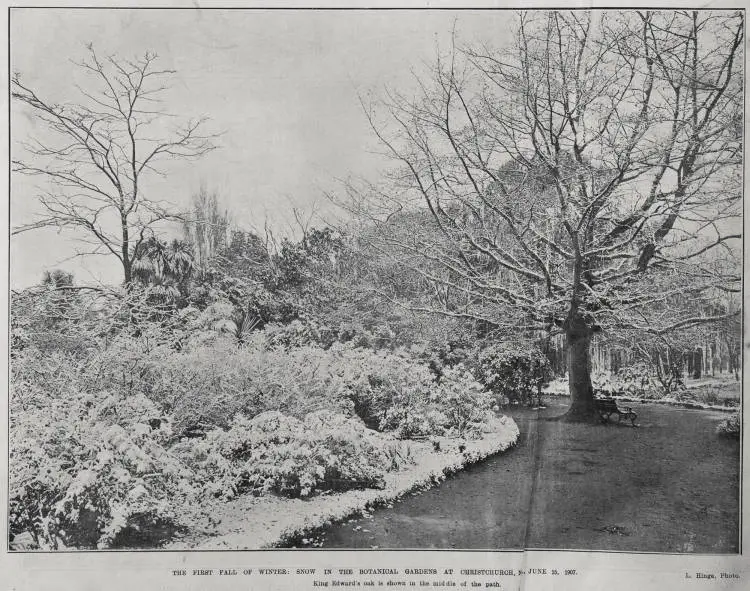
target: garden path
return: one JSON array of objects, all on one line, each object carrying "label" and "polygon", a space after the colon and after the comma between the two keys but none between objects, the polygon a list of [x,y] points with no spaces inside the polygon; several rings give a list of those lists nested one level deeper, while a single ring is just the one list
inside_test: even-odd
[{"label": "garden path", "polygon": [[718,437],[714,428],[727,414],[638,404],[639,428],[568,423],[546,420],[564,412],[566,399],[560,397],[544,410],[517,409],[509,412],[520,426],[521,436],[515,448],[450,477],[439,486],[375,512],[372,517],[354,519],[327,529],[320,538],[326,548],[439,548],[502,549],[541,548],[673,552],[732,553],[738,550],[739,480],[739,442]]}]

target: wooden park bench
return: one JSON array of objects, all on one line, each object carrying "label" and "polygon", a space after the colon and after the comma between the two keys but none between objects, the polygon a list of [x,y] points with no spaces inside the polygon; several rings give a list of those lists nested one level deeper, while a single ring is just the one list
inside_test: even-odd
[{"label": "wooden park bench", "polygon": [[610,420],[612,415],[618,415],[618,424],[624,418],[631,421],[632,426],[635,426],[635,422],[637,415],[632,409],[631,407],[626,407],[620,408],[614,399],[605,397],[595,398],[595,406],[603,422],[607,424]]}]

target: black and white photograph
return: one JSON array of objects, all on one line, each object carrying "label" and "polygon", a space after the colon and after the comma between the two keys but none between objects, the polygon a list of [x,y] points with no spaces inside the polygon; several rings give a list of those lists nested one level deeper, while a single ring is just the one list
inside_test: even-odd
[{"label": "black and white photograph", "polygon": [[7,550],[10,554],[272,550],[307,557],[326,550],[358,550],[364,557],[386,550],[571,551],[740,556],[741,542],[742,328],[745,46],[745,8],[304,8],[183,7],[11,7],[8,12],[9,185]]}]

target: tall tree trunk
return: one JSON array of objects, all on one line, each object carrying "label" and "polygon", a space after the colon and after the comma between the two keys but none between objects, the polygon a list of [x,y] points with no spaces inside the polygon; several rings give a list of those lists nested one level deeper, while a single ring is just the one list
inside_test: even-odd
[{"label": "tall tree trunk", "polygon": [[123,263],[124,279],[124,285],[127,287],[131,285],[132,281],[132,266],[129,260],[125,259]]},{"label": "tall tree trunk", "polygon": [[126,287],[130,287],[132,280],[132,265],[130,257],[130,250],[129,229],[126,216],[122,213],[121,218],[121,231],[122,237],[121,252],[124,275],[124,284]]},{"label": "tall tree trunk", "polygon": [[702,374],[702,363],[703,355],[702,351],[700,347],[695,349],[693,356],[693,379],[700,379]]},{"label": "tall tree trunk", "polygon": [[566,324],[566,335],[567,339],[569,387],[571,398],[571,405],[566,416],[575,420],[590,420],[596,418],[596,413],[594,405],[594,394],[591,377],[590,352],[592,329],[578,313],[571,313]]}]

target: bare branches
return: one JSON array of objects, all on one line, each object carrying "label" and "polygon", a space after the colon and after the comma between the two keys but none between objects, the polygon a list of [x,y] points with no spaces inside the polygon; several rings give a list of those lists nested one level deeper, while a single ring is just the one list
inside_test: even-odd
[{"label": "bare branches", "polygon": [[206,118],[200,118],[175,126],[170,136],[153,136],[158,123],[174,117],[160,107],[162,93],[168,88],[167,80],[175,71],[156,68],[157,55],[149,52],[134,60],[120,59],[112,55],[102,59],[89,44],[88,59],[74,63],[91,77],[91,84],[85,88],[77,87],[83,98],[78,104],[59,104],[42,97],[16,74],[12,80],[12,97],[27,106],[44,128],[40,138],[33,138],[24,145],[29,160],[20,159],[13,162],[13,172],[42,178],[50,189],[38,197],[45,214],[33,222],[14,229],[14,233],[50,226],[74,229],[81,240],[95,239],[122,263],[125,283],[130,283],[131,268],[137,246],[156,222],[180,217],[143,193],[142,184],[150,173],[163,174],[158,168],[159,162],[169,159],[197,159],[215,148],[216,135],[204,132]]},{"label": "bare branches", "polygon": [[[438,59],[429,79],[419,79],[420,96],[412,99],[390,91],[378,106],[365,109],[371,126],[397,164],[388,198],[369,190],[386,219],[377,236],[383,248],[427,280],[450,288],[480,310],[482,305],[515,307],[536,318],[551,318],[556,325],[572,314],[582,314],[590,324],[619,323],[618,305],[631,311],[662,301],[649,285],[653,272],[700,274],[684,290],[734,289],[738,272],[728,267],[721,273],[710,271],[714,251],[738,236],[736,229],[740,203],[741,137],[736,125],[741,112],[743,19],[738,12],[556,12],[518,14],[516,45],[501,52],[485,46],[458,50]],[[425,205],[415,208],[416,197]]]}]

